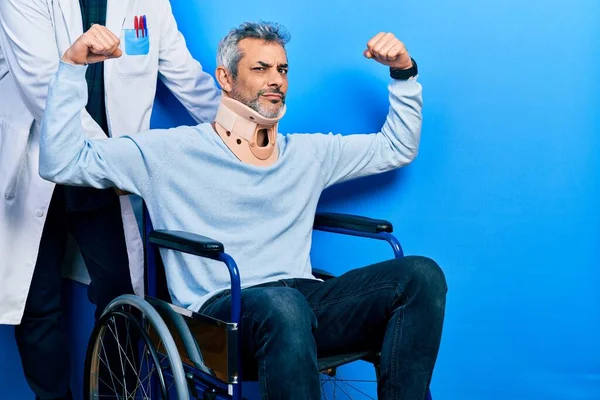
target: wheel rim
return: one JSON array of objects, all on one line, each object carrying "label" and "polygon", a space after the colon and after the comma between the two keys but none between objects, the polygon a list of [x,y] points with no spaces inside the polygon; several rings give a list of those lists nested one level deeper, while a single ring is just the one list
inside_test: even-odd
[{"label": "wheel rim", "polygon": [[168,400],[168,388],[163,371],[166,356],[161,357],[148,334],[149,324],[134,317],[129,306],[119,306],[120,310],[114,310],[104,315],[95,329],[86,367],[89,371],[86,375],[88,386],[86,390],[90,399],[147,400],[161,399]]}]

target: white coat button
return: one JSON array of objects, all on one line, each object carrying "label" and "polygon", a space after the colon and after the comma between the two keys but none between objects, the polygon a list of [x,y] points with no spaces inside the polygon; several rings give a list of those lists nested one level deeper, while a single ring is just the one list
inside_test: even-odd
[{"label": "white coat button", "polygon": [[42,217],[44,214],[43,210],[39,209],[37,210],[35,210],[35,216],[38,217]]}]

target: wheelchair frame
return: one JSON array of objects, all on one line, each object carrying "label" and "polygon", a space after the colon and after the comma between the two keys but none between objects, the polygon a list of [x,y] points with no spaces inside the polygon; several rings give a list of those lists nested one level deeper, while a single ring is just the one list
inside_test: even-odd
[{"label": "wheelchair frame", "polygon": [[[154,230],[148,212],[144,206],[144,228],[146,295],[145,299],[132,295],[120,296],[108,305],[100,321],[106,320],[110,315],[122,315],[124,307],[135,308],[146,317],[160,340],[158,347],[150,347],[151,355],[156,362],[162,344],[167,357],[160,362],[158,381],[154,380],[153,385],[163,384],[163,399],[165,395],[164,375],[173,379],[179,399],[201,398],[210,400],[225,399],[242,400],[241,350],[239,345],[238,328],[241,317],[241,284],[239,271],[234,259],[226,253],[223,244],[211,238],[182,231]],[[164,285],[166,281],[164,270],[160,268],[160,247],[219,261],[225,264],[230,274],[232,304],[229,322],[221,321],[171,304],[168,292]],[[402,246],[393,234],[393,225],[387,221],[346,214],[320,212],[315,215],[314,230],[381,240],[390,244],[396,258],[404,257]],[[333,369],[357,360],[363,360],[373,363],[377,370],[378,354],[371,352],[361,352],[317,359],[320,372]],[[101,322],[92,333],[86,357],[84,379],[84,398],[88,398],[93,383],[92,376],[94,351],[98,351],[97,337],[102,327]],[[313,275],[325,280],[334,276],[322,270],[313,269]],[[202,349],[198,341],[213,349]],[[432,400],[429,390],[426,399]],[[162,366],[167,358],[170,364]]]}]

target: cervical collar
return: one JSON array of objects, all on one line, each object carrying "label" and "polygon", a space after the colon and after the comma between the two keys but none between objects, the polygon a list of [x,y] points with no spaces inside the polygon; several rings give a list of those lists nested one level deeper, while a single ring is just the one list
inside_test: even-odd
[{"label": "cervical collar", "polygon": [[[224,142],[240,161],[254,165],[261,166],[271,165],[277,158],[276,143],[278,123],[285,113],[285,106],[283,106],[279,116],[275,118],[267,118],[245,105],[223,94],[215,120],[215,129]],[[259,132],[266,131],[268,141],[263,147],[259,141]]]}]

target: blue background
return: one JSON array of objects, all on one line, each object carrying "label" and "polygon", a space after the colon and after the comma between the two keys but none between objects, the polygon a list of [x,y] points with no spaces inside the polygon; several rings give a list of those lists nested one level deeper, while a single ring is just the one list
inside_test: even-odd
[{"label": "blue background", "polygon": [[[556,1],[395,1],[292,1],[269,2],[172,0],[175,16],[193,54],[213,73],[216,44],[229,28],[245,20],[277,20],[293,33],[288,49],[290,65],[288,111],[280,126],[282,132],[370,132],[379,130],[387,110],[387,69],[361,57],[366,41],[380,31],[392,31],[404,42],[419,64],[424,92],[424,121],[420,154],[414,163],[403,170],[338,186],[324,195],[320,208],[391,219],[407,253],[432,256],[445,270],[449,287],[444,335],[432,386],[435,399],[600,399],[600,269],[600,112],[600,3],[596,0]],[[318,233],[314,249],[315,264],[338,273],[392,255],[383,244]],[[0,327],[0,392],[3,398],[20,399],[30,395],[19,368],[11,327]],[[82,286],[69,282],[64,289],[71,299],[67,322],[74,341],[75,370],[79,374],[92,313]],[[153,121],[155,128],[193,123],[180,106],[161,85]],[[364,364],[342,372],[350,376],[370,372]]]}]

